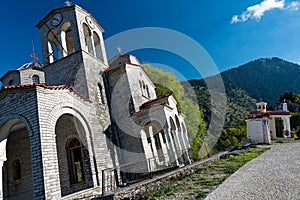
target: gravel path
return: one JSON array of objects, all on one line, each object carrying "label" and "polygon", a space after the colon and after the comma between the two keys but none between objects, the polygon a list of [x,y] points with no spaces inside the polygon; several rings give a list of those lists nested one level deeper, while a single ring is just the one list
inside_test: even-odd
[{"label": "gravel path", "polygon": [[204,199],[208,200],[224,200],[228,199],[241,200],[262,200],[266,199],[271,200],[287,200],[300,199],[300,143],[292,143],[276,145],[259,157],[251,161],[237,171],[227,179],[215,190]]}]

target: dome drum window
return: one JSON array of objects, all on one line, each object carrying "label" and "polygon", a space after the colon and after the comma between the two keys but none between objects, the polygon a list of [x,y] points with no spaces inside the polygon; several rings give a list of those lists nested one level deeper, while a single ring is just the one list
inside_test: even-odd
[{"label": "dome drum window", "polygon": [[32,79],[33,84],[39,84],[40,83],[40,79],[38,75],[34,75],[33,74]]}]

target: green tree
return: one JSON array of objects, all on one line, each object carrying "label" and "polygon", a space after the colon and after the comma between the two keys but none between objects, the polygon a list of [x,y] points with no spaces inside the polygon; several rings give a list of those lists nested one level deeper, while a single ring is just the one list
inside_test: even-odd
[{"label": "green tree", "polygon": [[160,97],[170,92],[168,91],[172,91],[175,96],[176,96],[177,100],[181,100],[184,94],[184,89],[180,82],[176,80],[176,78],[173,73],[163,71],[163,70],[153,67],[152,66],[148,64],[144,64],[143,66],[145,70],[148,74],[154,83],[158,86],[156,90],[157,96]]},{"label": "green tree", "polygon": [[245,138],[246,138],[247,134],[246,130],[246,126],[244,123],[232,128],[228,128],[230,129],[224,130],[224,131],[219,140],[218,146],[219,145],[222,147],[220,148],[225,148],[231,146],[241,146],[242,144],[242,139]]}]

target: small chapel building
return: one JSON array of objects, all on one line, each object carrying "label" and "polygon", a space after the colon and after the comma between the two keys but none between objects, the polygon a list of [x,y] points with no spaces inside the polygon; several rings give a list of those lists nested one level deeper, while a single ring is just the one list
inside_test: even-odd
[{"label": "small chapel building", "polygon": [[290,137],[291,128],[290,127],[290,117],[291,117],[286,101],[283,105],[283,110],[272,111],[268,111],[266,102],[261,101],[255,104],[257,108],[256,111],[252,111],[250,112],[246,121],[247,129],[247,138],[250,139],[252,144],[271,144],[272,142],[271,140],[284,137]]},{"label": "small chapel building", "polygon": [[113,189],[150,173],[183,166],[191,163],[189,151],[190,147],[184,116],[179,113],[176,107],[177,102],[173,95],[169,94],[161,97],[156,96],[154,84],[142,67],[138,59],[131,55],[121,54],[114,57],[111,61],[107,60],[103,35],[104,30],[90,13],[75,4],[53,10],[49,13],[36,25],[40,31],[42,47],[43,64],[35,62],[25,64],[15,70],[9,71],[1,78],[2,86],[0,93],[0,199],[60,199],[64,196],[95,188],[104,191],[108,188]]}]

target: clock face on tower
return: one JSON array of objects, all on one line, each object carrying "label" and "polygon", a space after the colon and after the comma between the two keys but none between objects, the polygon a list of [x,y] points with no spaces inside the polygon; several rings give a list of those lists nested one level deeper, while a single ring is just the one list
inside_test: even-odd
[{"label": "clock face on tower", "polygon": [[63,17],[61,13],[56,13],[51,19],[51,25],[56,27],[57,26],[62,22]]}]

